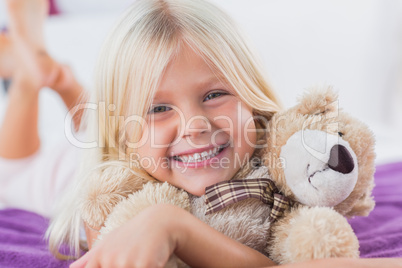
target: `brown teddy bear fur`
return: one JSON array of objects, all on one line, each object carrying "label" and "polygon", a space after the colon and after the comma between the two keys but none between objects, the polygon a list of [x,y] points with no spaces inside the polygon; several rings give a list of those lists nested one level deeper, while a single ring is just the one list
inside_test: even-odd
[{"label": "brown teddy bear fur", "polygon": [[[358,179],[352,193],[344,200],[333,208],[325,207],[307,207],[301,204],[294,207],[279,220],[273,223],[270,222],[270,207],[256,199],[248,199],[231,205],[216,213],[205,215],[206,206],[204,200],[204,196],[196,197],[165,183],[150,182],[144,185],[145,181],[139,179],[133,175],[125,182],[112,175],[116,168],[108,167],[84,189],[84,201],[81,209],[83,218],[87,225],[94,227],[102,226],[98,240],[102,239],[103,235],[120,226],[146,207],[159,203],[167,203],[176,205],[188,211],[217,230],[234,239],[265,254],[278,263],[289,263],[325,257],[359,257],[358,241],[352,229],[345,218],[358,215],[366,215],[374,208],[374,202],[371,196],[373,186],[374,162],[375,158],[373,133],[362,123],[337,109],[337,96],[332,90],[328,90],[312,92],[305,95],[295,107],[274,115],[268,125],[267,145],[262,158],[263,167],[254,169],[249,165],[238,173],[244,174],[244,179],[267,177],[273,180],[279,189],[286,196],[294,200],[294,195],[286,183],[284,173],[279,162],[281,149],[294,133],[305,128],[325,131],[331,135],[343,134],[342,138],[348,142],[355,153],[358,161]],[[185,265],[173,258],[169,263],[169,267]]]}]

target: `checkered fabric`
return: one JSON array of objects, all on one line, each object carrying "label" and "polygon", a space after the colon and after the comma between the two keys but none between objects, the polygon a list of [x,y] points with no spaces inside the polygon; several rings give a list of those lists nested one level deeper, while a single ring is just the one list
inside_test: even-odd
[{"label": "checkered fabric", "polygon": [[271,206],[271,213],[270,217],[271,221],[274,221],[283,215],[284,212],[292,206],[291,201],[283,195],[279,193],[279,191],[272,180],[265,178],[255,178],[257,179],[237,180],[233,180],[225,181],[206,187],[205,197],[207,206],[206,214],[216,212],[230,205],[245,199],[252,198],[258,199]]}]

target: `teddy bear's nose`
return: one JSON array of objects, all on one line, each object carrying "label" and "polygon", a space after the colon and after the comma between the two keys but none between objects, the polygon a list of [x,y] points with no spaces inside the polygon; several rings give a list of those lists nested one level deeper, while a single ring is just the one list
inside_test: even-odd
[{"label": "teddy bear's nose", "polygon": [[346,147],[342,145],[337,144],[332,147],[330,153],[330,157],[328,161],[328,165],[332,170],[345,174],[347,174],[353,171],[354,167],[354,161],[350,153]]}]

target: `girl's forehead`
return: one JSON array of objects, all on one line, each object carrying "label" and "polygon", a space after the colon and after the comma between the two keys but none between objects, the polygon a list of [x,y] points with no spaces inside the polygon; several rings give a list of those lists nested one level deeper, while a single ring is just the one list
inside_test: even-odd
[{"label": "girl's forehead", "polygon": [[184,46],[167,65],[158,84],[156,91],[157,95],[162,94],[166,91],[171,91],[172,88],[184,87],[195,88],[201,90],[204,88],[208,88],[220,84],[228,84],[223,74],[217,70],[209,60],[192,49]]},{"label": "girl's forehead", "polygon": [[223,78],[222,74],[218,67],[213,63],[219,59],[216,58],[212,59],[206,55],[209,55],[213,54],[212,51],[205,51],[205,48],[203,49],[192,43],[194,42],[187,43],[183,41],[179,43],[178,48],[174,54],[171,57],[166,69],[173,68],[177,64],[185,62],[189,62],[192,66],[200,68],[207,69],[212,72],[218,77]]}]

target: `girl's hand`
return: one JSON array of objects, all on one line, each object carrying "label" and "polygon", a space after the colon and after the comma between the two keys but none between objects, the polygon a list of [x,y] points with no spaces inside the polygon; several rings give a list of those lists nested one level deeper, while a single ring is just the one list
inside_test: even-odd
[{"label": "girl's hand", "polygon": [[176,245],[176,229],[174,213],[177,209],[167,205],[157,205],[149,208],[143,211],[124,225],[105,236],[103,240],[86,254],[70,266],[72,268],[91,267],[163,267],[175,249]]}]

